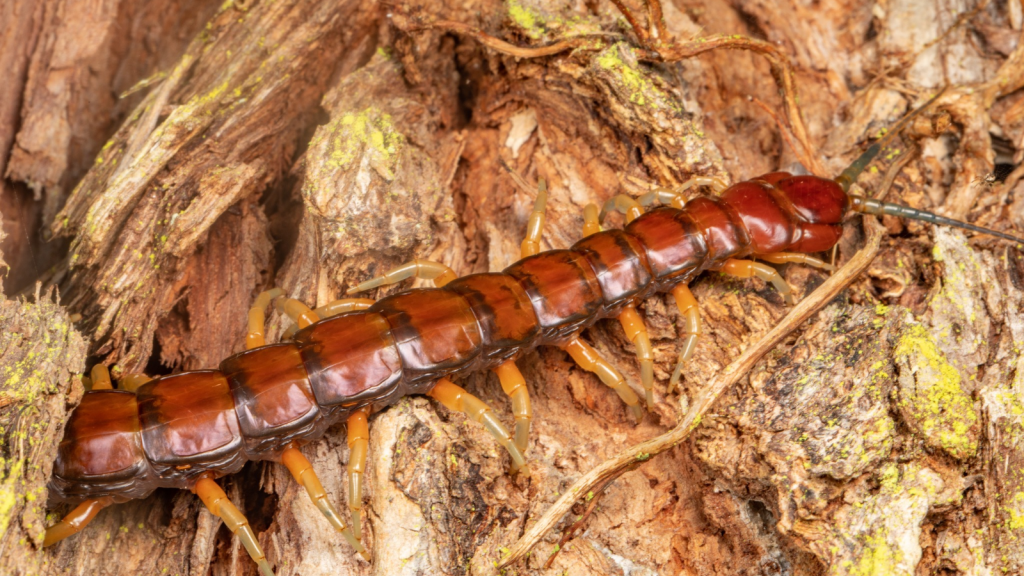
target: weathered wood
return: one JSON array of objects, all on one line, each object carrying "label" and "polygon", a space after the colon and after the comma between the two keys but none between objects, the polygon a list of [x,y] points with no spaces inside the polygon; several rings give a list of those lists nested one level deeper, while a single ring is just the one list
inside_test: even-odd
[{"label": "weathered wood", "polygon": [[19,0],[3,3],[3,45],[0,51],[0,74],[4,79],[0,103],[0,203],[14,233],[8,239],[8,253],[20,255],[10,278],[15,292],[30,287],[36,278],[66,255],[66,241],[39,243],[57,211],[63,206],[69,193],[91,166],[104,143],[141,100],[142,92],[131,93],[134,84],[172,67],[191,38],[201,29],[217,7],[214,3],[191,0],[165,0],[82,2],[59,0],[25,2]]},{"label": "weathered wood", "polygon": [[0,448],[0,572],[6,574],[42,574],[52,562],[52,555],[39,550],[43,532],[47,524],[45,486],[68,413],[80,399],[83,391],[79,376],[84,367],[86,344],[74,328],[66,312],[55,302],[56,294],[36,291],[34,304],[5,299],[0,300]]},{"label": "weathered wood", "polygon": [[[610,4],[482,0],[449,8],[433,2],[293,1],[226,3],[167,69],[169,77],[145,91],[102,151],[18,157],[15,178],[57,187],[73,184],[75,157],[92,163],[53,227],[73,239],[66,304],[82,314],[95,358],[128,371],[165,362],[172,370],[212,366],[241,346],[245,307],[256,291],[274,283],[313,306],[342,296],[349,287],[413,256],[440,260],[461,274],[501,269],[515,260],[534,195],[514,185],[500,166],[500,158],[531,181],[546,179],[550,190],[543,249],[567,247],[579,237],[584,204],[701,174],[738,180],[790,165],[795,155],[751,94],[776,111],[785,108],[767,63],[755,53],[718,50],[673,64],[646,63],[632,30]],[[516,573],[846,574],[1014,573],[1021,571],[1021,426],[1024,261],[1018,247],[886,218],[888,237],[864,276],[768,356],[724,396],[687,441],[618,478],[599,496],[597,510],[544,570],[560,534],[549,533]],[[509,477],[506,457],[479,427],[423,398],[410,398],[372,418],[365,526],[374,562],[357,560],[279,464],[255,464],[221,483],[250,518],[279,574],[491,574],[507,548],[577,479],[605,459],[671,428],[717,373],[788,312],[779,295],[759,281],[735,281],[708,273],[693,285],[707,332],[685,372],[682,397],[667,397],[658,383],[654,414],[635,427],[616,396],[557,350],[537,350],[521,359],[535,414],[530,479]],[[1020,157],[1021,16],[1005,6],[910,0],[894,4],[708,2],[663,4],[666,31],[681,42],[714,33],[754,35],[793,56],[800,105],[818,161],[837,174],[879,130],[890,125],[927,91],[953,84],[935,111],[907,130],[925,154],[906,165],[887,199],[1005,229],[1024,222],[1021,189],[985,183],[996,157],[990,132],[999,129]],[[41,523],[29,506],[1,513],[9,572],[101,574],[252,574],[255,570],[236,541],[187,493],[160,491],[153,498],[108,509],[83,533],[50,551],[33,551]],[[657,379],[667,381],[678,351],[680,322],[670,300],[652,297],[642,306],[654,341]],[[336,503],[345,505],[344,431],[334,430],[304,449]],[[430,22],[451,21],[525,47],[574,38],[573,49],[538,58],[516,58]],[[584,335],[640,389],[632,345],[618,325],[608,321]],[[24,490],[38,490],[47,474],[63,417],[55,410],[31,463]],[[460,382],[508,419],[510,407],[493,375],[475,374]],[[21,117],[94,96],[58,94],[26,98]],[[788,265],[783,273],[801,295],[825,280],[818,271]],[[855,221],[840,246],[843,264],[864,239]],[[66,384],[82,360],[78,351],[59,374],[33,376]],[[23,142],[39,142],[47,124],[31,122]],[[860,184],[873,192],[883,175],[868,173]],[[583,514],[588,494],[558,529]],[[272,338],[288,324],[271,314]],[[51,384],[50,404],[69,391]],[[97,123],[61,130],[103,132]],[[633,15],[644,22],[648,13],[630,1]]]}]

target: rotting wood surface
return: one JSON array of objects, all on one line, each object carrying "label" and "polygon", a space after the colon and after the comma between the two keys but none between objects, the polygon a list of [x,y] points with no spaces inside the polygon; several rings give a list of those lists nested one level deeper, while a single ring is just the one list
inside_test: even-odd
[{"label": "rotting wood surface", "polygon": [[[764,59],[745,51],[718,50],[668,66],[640,62],[631,30],[611,4],[482,0],[446,9],[429,2],[229,2],[201,21],[151,29],[148,61],[123,43],[135,14],[161,14],[186,4],[109,2],[90,19],[101,49],[69,34],[69,3],[7,3],[5,26],[26,37],[24,52],[4,51],[1,63],[22,84],[20,106],[0,105],[5,254],[15,271],[4,286],[14,294],[55,264],[63,303],[79,314],[91,357],[126,370],[208,368],[242,347],[246,308],[257,291],[274,283],[314,306],[338,297],[351,285],[416,256],[440,260],[461,274],[501,269],[516,259],[533,195],[514,186],[498,161],[551,186],[543,249],[567,247],[578,238],[584,204],[645,189],[627,176],[671,186],[695,174],[738,180],[791,165],[796,156],[753,95],[782,116],[783,103]],[[514,572],[526,574],[1020,574],[1024,517],[1022,364],[1024,264],[1019,250],[998,241],[886,218],[889,235],[869,272],[766,358],[722,400],[687,442],[625,474],[608,488],[583,530],[543,569],[560,535],[552,532]],[[535,350],[520,360],[534,404],[530,480],[508,476],[505,456],[479,427],[423,398],[410,398],[372,418],[367,525],[374,563],[358,561],[279,465],[254,463],[222,484],[249,517],[279,574],[489,574],[505,549],[579,476],[614,453],[672,427],[703,384],[784,316],[787,308],[770,286],[708,274],[694,284],[706,332],[684,374],[684,396],[664,397],[664,387],[678,351],[680,324],[670,299],[652,298],[642,307],[655,343],[658,407],[640,426],[632,425],[619,399],[557,350]],[[794,62],[800,104],[818,159],[834,176],[876,134],[941,85],[952,85],[936,109],[909,129],[915,157],[897,178],[888,199],[1005,230],[1024,229],[1024,195],[1013,173],[1005,184],[989,179],[996,163],[1018,164],[1024,135],[1020,4],[908,0],[884,3],[665,2],[667,30],[680,42],[718,33],[751,35],[778,45]],[[106,510],[86,531],[51,550],[39,552],[43,486],[66,412],[80,395],[71,375],[84,369],[82,346],[46,290],[35,304],[5,301],[0,423],[3,427],[0,572],[22,574],[252,574],[255,566],[190,493],[169,491]],[[428,24],[441,20],[460,22],[524,47],[588,35],[574,50],[540,58],[514,58]],[[339,428],[304,449],[337,503],[344,503],[345,436]],[[617,324],[605,321],[585,336],[639,388],[633,348]],[[21,206],[55,219],[45,227],[71,240],[67,262],[25,257],[47,251],[11,210]],[[509,405],[492,375],[477,374],[461,382],[509,419]],[[824,281],[822,272],[790,266],[785,277],[803,295]],[[109,97],[162,70],[159,78],[120,111]],[[845,262],[862,240],[856,221],[841,244],[838,261]],[[18,394],[17,366],[35,368],[33,394]],[[29,450],[19,441],[31,425],[46,426]],[[880,185],[885,167],[860,179],[868,191]],[[73,102],[99,103],[95,118]],[[271,337],[285,326],[274,316]]]}]

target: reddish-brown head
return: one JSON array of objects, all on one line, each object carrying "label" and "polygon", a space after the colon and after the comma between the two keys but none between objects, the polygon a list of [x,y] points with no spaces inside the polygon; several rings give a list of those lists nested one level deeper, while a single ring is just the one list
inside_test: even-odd
[{"label": "reddish-brown head", "polygon": [[782,192],[791,204],[799,221],[799,233],[789,249],[794,251],[810,253],[831,249],[838,241],[842,233],[841,223],[850,208],[850,198],[835,181],[815,176],[791,176],[787,174],[773,183],[776,188]]},{"label": "reddish-brown head", "polygon": [[830,249],[838,240],[842,232],[840,223],[850,207],[849,197],[834,181],[812,176],[796,176],[783,172],[775,172],[732,186],[722,193],[722,199],[738,212],[750,234],[755,254],[768,254],[781,251],[816,252]]}]

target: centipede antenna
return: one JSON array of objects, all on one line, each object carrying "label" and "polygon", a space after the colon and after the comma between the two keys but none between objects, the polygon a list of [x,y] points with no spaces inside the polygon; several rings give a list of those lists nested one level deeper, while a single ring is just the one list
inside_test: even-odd
[{"label": "centipede antenna", "polygon": [[928,212],[900,205],[858,196],[851,196],[852,205],[851,210],[862,213],[876,215],[887,215],[922,221],[933,224],[951,226],[971,231],[990,235],[1024,245],[1024,238],[1017,237],[1012,235],[941,216]]},{"label": "centipede antenna", "polygon": [[874,143],[835,179],[844,192],[848,192],[850,187],[884,147],[888,146],[895,137],[901,133],[908,123],[927,109],[946,91],[947,87],[943,87],[940,91],[923,105],[906,115],[880,139]]}]

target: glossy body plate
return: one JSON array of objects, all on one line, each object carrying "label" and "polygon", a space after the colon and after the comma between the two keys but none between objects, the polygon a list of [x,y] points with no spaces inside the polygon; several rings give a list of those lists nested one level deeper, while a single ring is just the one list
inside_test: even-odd
[{"label": "glossy body plate", "polygon": [[50,484],[53,500],[111,496],[121,499],[143,497],[158,486],[190,487],[202,474],[227,475],[249,460],[275,457],[293,441],[316,439],[330,426],[366,406],[385,407],[407,394],[426,392],[439,378],[496,366],[526,349],[544,345],[564,345],[597,320],[613,316],[651,294],[671,290],[702,271],[719,268],[728,258],[789,250],[816,251],[832,247],[842,231],[839,222],[850,206],[849,198],[831,180],[774,173],[726,188],[718,198],[697,198],[679,209],[661,206],[634,219],[622,230],[597,231],[569,249],[544,252],[521,260],[500,273],[476,274],[457,279],[442,288],[410,290],[380,300],[368,310],[343,313],[297,331],[292,342],[260,347],[229,357],[217,371],[189,372],[161,378],[141,386],[137,396],[121,391],[89,391],[69,422]]}]

